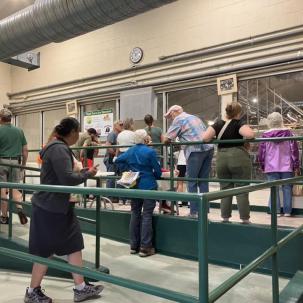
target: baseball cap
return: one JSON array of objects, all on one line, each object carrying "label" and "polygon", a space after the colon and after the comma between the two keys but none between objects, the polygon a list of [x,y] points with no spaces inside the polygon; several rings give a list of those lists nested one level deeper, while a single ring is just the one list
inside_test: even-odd
[{"label": "baseball cap", "polygon": [[12,112],[8,109],[6,108],[4,108],[0,110],[0,117],[11,117],[13,116]]},{"label": "baseball cap", "polygon": [[183,112],[183,108],[181,106],[177,105],[174,105],[170,107],[164,116],[165,118],[169,117],[172,112],[175,111],[179,112]]}]

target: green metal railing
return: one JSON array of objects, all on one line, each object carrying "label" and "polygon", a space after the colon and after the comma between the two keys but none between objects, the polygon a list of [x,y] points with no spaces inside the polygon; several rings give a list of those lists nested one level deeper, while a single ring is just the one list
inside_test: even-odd
[{"label": "green metal railing", "polygon": [[[278,262],[277,255],[280,249],[295,237],[302,235],[303,225],[302,225],[287,236],[279,241],[277,241],[276,193],[276,187],[280,185],[299,182],[303,182],[303,177],[293,178],[262,183],[258,180],[240,180],[242,184],[249,183],[259,183],[236,188],[202,194],[178,193],[174,192],[148,191],[118,189],[92,188],[79,188],[64,186],[57,186],[35,185],[11,183],[0,183],[0,188],[9,188],[9,198],[10,212],[12,208],[12,189],[29,190],[33,191],[37,190],[64,193],[72,193],[84,195],[91,194],[98,196],[115,196],[129,198],[137,198],[162,199],[173,201],[188,201],[199,202],[198,229],[198,251],[199,273],[199,296],[196,297],[157,287],[143,283],[110,275],[106,275],[97,271],[73,266],[15,251],[4,248],[0,248],[0,253],[31,262],[38,262],[63,271],[79,273],[91,278],[112,283],[118,285],[150,294],[179,302],[214,302],[223,295],[246,276],[253,271],[261,264],[271,257],[272,261],[272,302],[278,303],[279,299],[278,268]],[[267,188],[271,188],[271,196],[272,212],[271,217],[272,245],[266,251],[227,280],[209,293],[208,258],[208,204],[212,201],[229,196],[237,195]],[[293,140],[302,141],[303,137],[290,137],[288,138],[273,138],[245,140],[240,139],[234,140],[215,140],[210,143],[236,143],[249,142],[254,143],[266,141],[276,141]],[[96,212],[96,269],[100,264],[100,199],[97,199]],[[205,144],[202,142],[190,142],[188,143],[171,143],[167,145],[170,149],[170,163],[173,164],[173,145]],[[172,190],[174,180],[180,180],[191,181],[190,178],[173,178],[173,165],[171,165],[170,176],[170,185]],[[9,238],[12,238],[12,221],[10,217],[9,226]],[[238,182],[235,180],[224,180],[216,179],[217,182]],[[98,147],[88,147],[85,149],[107,148],[109,146],[100,146]],[[127,147],[125,146],[110,146],[110,148]],[[203,181],[213,182],[215,179],[208,179]],[[153,144],[153,146],[162,146],[162,144]],[[196,179],[197,182],[203,179]]]},{"label": "green metal railing", "polygon": [[[272,302],[278,303],[279,297],[278,272],[278,263],[277,254],[282,247],[295,237],[302,235],[303,225],[302,225],[287,236],[279,241],[277,241],[276,192],[276,186],[302,181],[303,177],[293,178],[269,182],[220,191],[203,194],[196,194],[140,190],[118,189],[82,188],[67,186],[58,186],[36,185],[0,182],[0,188],[16,189],[23,190],[44,191],[60,193],[91,194],[98,196],[116,196],[128,198],[142,198],[176,200],[186,200],[195,202],[199,202],[198,231],[198,251],[199,273],[199,296],[195,297],[190,295],[184,294],[139,282],[110,275],[106,275],[97,271],[73,266],[4,248],[0,248],[0,253],[9,256],[31,262],[38,262],[63,271],[79,273],[91,278],[112,283],[117,285],[136,290],[178,302],[198,302],[203,303],[210,302],[214,302],[235,285],[269,258],[272,258]],[[213,200],[229,196],[237,195],[267,188],[271,188],[272,210],[271,220],[272,238],[272,245],[266,251],[253,261],[215,289],[209,293],[208,258],[208,203]],[[96,245],[98,249],[98,256],[100,252],[100,242],[96,241]],[[100,220],[100,216],[96,216],[96,225]],[[96,212],[101,212],[99,207]],[[100,238],[100,233],[95,236]],[[11,194],[9,201],[11,205]]]}]

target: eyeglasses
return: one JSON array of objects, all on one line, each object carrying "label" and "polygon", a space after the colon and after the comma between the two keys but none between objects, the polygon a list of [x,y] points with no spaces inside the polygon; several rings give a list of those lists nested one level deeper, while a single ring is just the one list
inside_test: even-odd
[{"label": "eyeglasses", "polygon": [[119,123],[120,126],[123,126],[123,123]]}]

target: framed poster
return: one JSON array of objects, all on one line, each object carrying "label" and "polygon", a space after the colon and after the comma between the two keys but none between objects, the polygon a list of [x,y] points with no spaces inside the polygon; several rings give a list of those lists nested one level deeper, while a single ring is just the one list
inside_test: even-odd
[{"label": "framed poster", "polygon": [[66,103],[66,112],[68,116],[75,115],[77,115],[77,101],[75,100],[71,101]]},{"label": "framed poster", "polygon": [[107,109],[109,110],[103,110],[87,112],[84,113],[84,130],[86,130],[90,128],[95,128],[98,134],[102,137],[107,137],[107,136],[113,129],[113,113],[111,109]]},{"label": "framed poster", "polygon": [[217,79],[217,85],[218,95],[228,94],[232,93],[237,92],[237,81],[236,74],[234,74],[232,75],[226,76],[218,78]]}]

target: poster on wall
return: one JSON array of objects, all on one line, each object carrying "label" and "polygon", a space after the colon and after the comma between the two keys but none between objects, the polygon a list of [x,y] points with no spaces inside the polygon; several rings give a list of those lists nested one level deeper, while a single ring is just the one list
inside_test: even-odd
[{"label": "poster on wall", "polygon": [[107,136],[113,129],[113,113],[111,109],[107,110],[103,110],[87,112],[84,113],[84,129],[86,130],[90,128],[95,128],[98,133],[101,137],[107,137]]}]

